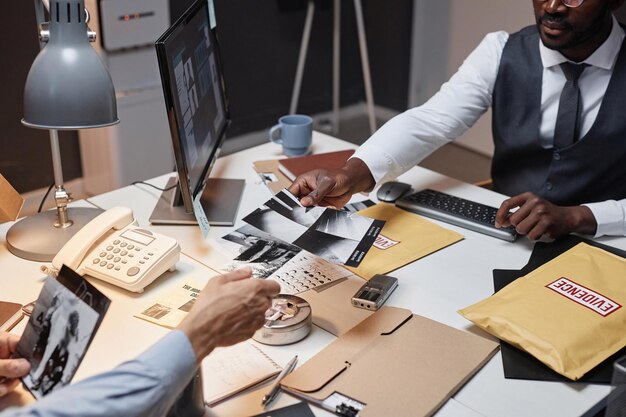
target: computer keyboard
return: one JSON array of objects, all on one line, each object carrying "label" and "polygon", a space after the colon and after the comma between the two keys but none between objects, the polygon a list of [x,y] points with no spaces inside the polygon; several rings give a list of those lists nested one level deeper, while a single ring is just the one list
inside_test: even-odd
[{"label": "computer keyboard", "polygon": [[513,227],[501,228],[495,228],[495,222],[496,208],[429,189],[427,189],[404,197],[394,202],[397,206],[412,212],[446,222],[494,237],[509,241],[514,241],[518,235]]}]

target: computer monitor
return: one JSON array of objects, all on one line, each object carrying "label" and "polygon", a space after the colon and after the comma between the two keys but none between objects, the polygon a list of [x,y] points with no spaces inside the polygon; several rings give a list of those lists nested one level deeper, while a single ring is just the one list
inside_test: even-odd
[{"label": "computer monitor", "polygon": [[[183,224],[196,222],[193,212],[194,200],[200,196],[200,202],[210,223],[218,225],[233,225],[244,184],[244,180],[208,179],[211,169],[220,152],[230,120],[223,80],[216,32],[210,27],[208,0],[197,0],[186,11],[155,43],[156,50],[176,163],[177,187],[163,193],[149,221],[154,224]],[[172,178],[165,189],[176,183],[176,178]]]}]

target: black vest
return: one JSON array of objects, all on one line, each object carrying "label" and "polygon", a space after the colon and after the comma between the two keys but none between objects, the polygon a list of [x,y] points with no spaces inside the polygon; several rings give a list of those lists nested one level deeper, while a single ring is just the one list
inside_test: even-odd
[{"label": "black vest", "polygon": [[492,175],[495,190],[509,196],[531,191],[558,205],[577,205],[583,203],[626,198],[626,48],[622,45],[613,73],[595,121],[588,133],[577,142],[561,149],[544,149],[538,144],[543,66],[541,62],[539,47],[540,37],[534,25],[511,35],[504,48],[493,93],[493,117],[492,126],[495,148],[492,169]]}]

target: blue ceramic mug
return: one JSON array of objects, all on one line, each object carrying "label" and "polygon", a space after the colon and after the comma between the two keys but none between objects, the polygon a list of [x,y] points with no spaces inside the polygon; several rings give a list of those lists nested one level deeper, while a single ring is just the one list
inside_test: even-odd
[{"label": "blue ceramic mug", "polygon": [[287,156],[299,156],[309,154],[312,141],[312,129],[313,119],[308,115],[287,115],[280,118],[279,123],[271,128],[269,132],[269,137],[270,141],[283,146],[283,154]]}]

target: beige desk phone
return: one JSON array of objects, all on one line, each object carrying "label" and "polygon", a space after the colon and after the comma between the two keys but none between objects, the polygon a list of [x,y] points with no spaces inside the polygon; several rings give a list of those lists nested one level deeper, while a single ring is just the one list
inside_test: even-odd
[{"label": "beige desk phone", "polygon": [[175,239],[138,227],[130,209],[123,207],[114,207],[104,212],[82,228],[71,238],[52,260],[52,268],[42,267],[45,272],[56,275],[64,263],[81,275],[89,275],[130,291],[143,292],[144,288],[167,270],[173,271],[180,256],[180,247]]}]

